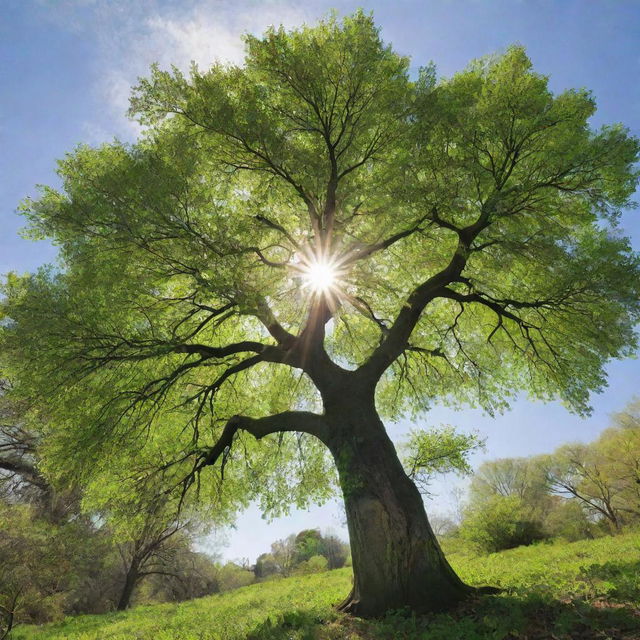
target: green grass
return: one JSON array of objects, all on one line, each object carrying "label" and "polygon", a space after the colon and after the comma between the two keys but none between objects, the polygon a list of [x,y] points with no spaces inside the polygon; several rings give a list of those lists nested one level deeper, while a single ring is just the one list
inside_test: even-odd
[{"label": "green grass", "polygon": [[451,562],[464,579],[473,584],[494,584],[505,589],[501,595],[480,597],[447,614],[419,617],[397,612],[375,621],[366,621],[337,614],[331,607],[348,593],[352,574],[348,569],[253,585],[230,592],[174,605],[141,606],[123,613],[67,618],[62,622],[41,627],[23,626],[15,629],[14,640],[238,640],[243,638],[276,640],[401,639],[444,640],[607,639],[640,639],[640,534],[634,534],[573,543],[543,544],[480,557],[461,552],[449,554]]}]

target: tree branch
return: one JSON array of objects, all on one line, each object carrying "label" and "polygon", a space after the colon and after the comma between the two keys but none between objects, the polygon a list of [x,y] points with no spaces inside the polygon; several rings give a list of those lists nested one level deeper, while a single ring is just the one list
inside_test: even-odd
[{"label": "tree branch", "polygon": [[33,466],[23,461],[9,458],[0,458],[0,469],[7,471],[13,475],[18,475],[26,482],[44,491],[49,490],[49,485],[39,471]]},{"label": "tree branch", "polygon": [[421,225],[429,216],[426,214],[417,220],[415,224],[411,227],[394,234],[382,241],[377,243],[360,247],[350,247],[345,252],[346,256],[342,262],[346,266],[368,257],[377,252],[385,250],[400,240],[422,230]]},{"label": "tree branch", "polygon": [[322,415],[301,411],[287,411],[262,418],[254,418],[236,415],[229,419],[215,445],[203,456],[190,475],[194,475],[205,467],[214,465],[231,447],[236,433],[240,430],[246,431],[258,440],[270,434],[282,432],[301,432],[313,435],[321,440],[327,440],[328,426]]},{"label": "tree branch", "polygon": [[466,265],[474,241],[481,232],[491,224],[491,215],[495,210],[498,198],[495,194],[484,202],[478,217],[473,223],[463,228],[459,228],[445,223],[439,216],[435,208],[431,213],[432,219],[442,226],[449,228],[457,234],[458,242],[454,253],[446,267],[416,287],[410,294],[384,339],[368,359],[358,370],[359,374],[376,382],[382,374],[406,349],[408,341],[426,306],[443,292],[448,285],[459,280]]}]

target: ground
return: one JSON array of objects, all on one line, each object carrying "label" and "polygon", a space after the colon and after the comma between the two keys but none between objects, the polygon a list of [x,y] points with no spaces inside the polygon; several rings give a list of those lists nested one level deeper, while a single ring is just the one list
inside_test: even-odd
[{"label": "ground", "polygon": [[406,640],[597,640],[640,640],[640,532],[573,543],[540,544],[481,557],[464,551],[449,554],[454,569],[471,584],[490,584],[502,587],[505,592],[496,596],[482,596],[449,613],[425,617],[415,617],[403,612],[395,612],[380,620],[366,621],[336,613],[332,608],[348,591],[352,575],[348,569],[261,583],[226,593],[174,605],[139,606],[127,612],[69,618],[60,623],[39,627],[22,626],[15,630],[14,640],[241,640],[366,640],[383,639]]}]

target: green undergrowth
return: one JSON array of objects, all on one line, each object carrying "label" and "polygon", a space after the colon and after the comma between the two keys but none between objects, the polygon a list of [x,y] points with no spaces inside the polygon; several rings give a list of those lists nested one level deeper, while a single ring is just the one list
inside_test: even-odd
[{"label": "green undergrowth", "polygon": [[39,627],[25,626],[15,629],[15,640],[237,640],[247,638],[254,640],[371,640],[375,639],[472,640],[597,639],[640,640],[640,533],[573,543],[540,544],[479,557],[468,552],[453,552],[449,556],[454,567],[467,582],[478,585],[491,583],[505,590],[500,595],[476,597],[450,613],[428,616],[414,616],[400,610],[378,620],[368,621],[337,614],[332,606],[347,594],[352,575],[347,569],[253,585],[226,593],[178,604],[141,606],[127,612],[69,618],[59,623]]}]

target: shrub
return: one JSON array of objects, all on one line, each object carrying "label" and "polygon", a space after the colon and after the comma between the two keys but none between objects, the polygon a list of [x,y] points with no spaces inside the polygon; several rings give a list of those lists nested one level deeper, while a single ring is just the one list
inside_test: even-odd
[{"label": "shrub", "polygon": [[594,537],[594,525],[588,518],[583,507],[575,500],[571,500],[561,499],[550,511],[547,515],[544,524],[545,530],[551,537],[561,537],[568,541],[576,541],[582,539]]},{"label": "shrub", "polygon": [[316,555],[310,558],[306,561],[301,562],[296,569],[296,573],[303,574],[319,573],[328,570],[328,561],[324,556]]},{"label": "shrub", "polygon": [[461,526],[461,537],[473,543],[486,552],[494,552],[532,543],[545,537],[540,522],[533,518],[523,501],[515,496],[500,496],[496,495],[490,497],[473,507],[467,514]]}]

